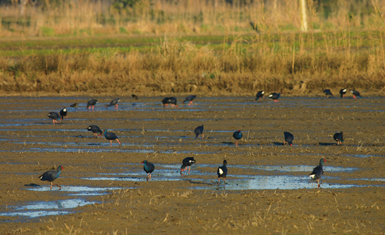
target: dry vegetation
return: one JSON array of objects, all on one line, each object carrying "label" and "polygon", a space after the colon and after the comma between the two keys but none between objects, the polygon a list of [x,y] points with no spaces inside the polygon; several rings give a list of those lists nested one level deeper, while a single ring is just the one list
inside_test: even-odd
[{"label": "dry vegetation", "polygon": [[[329,2],[324,0],[332,10],[310,1],[309,14],[312,32],[299,34],[300,22],[299,7],[296,1],[272,1],[268,5],[261,1],[233,1],[232,5],[224,1],[143,1],[136,1],[133,7],[117,7],[108,1],[75,1],[70,1],[61,4],[49,1],[25,8],[22,15],[20,7],[4,5],[0,8],[2,24],[0,35],[16,43],[21,41],[14,36],[23,36],[22,43],[28,45],[31,37],[53,37],[53,41],[61,41],[57,36],[78,39],[86,37],[97,38],[102,34],[149,38],[159,35],[165,35],[160,43],[153,43],[144,50],[140,47],[107,48],[97,51],[59,48],[43,51],[44,47],[26,54],[27,46],[21,46],[10,53],[4,47],[0,52],[0,89],[2,93],[39,92],[55,94],[110,93],[128,94],[134,92],[144,95],[156,95],[168,93],[190,93],[220,95],[253,95],[257,89],[304,95],[321,94],[321,89],[346,87],[360,89],[367,94],[384,95],[385,55],[384,2],[380,0],[350,2],[343,0]],[[212,45],[208,39],[203,44],[178,40],[181,35],[202,35],[223,34],[223,43]],[[232,36],[229,41],[226,35]]]}]

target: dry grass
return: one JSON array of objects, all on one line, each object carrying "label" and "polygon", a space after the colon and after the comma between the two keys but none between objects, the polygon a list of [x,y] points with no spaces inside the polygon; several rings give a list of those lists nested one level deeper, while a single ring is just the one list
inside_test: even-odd
[{"label": "dry grass", "polygon": [[112,92],[122,94],[139,93],[137,94],[156,95],[170,93],[190,93],[219,95],[234,94],[254,94],[257,89],[282,92],[287,94],[320,95],[323,88],[338,89],[342,87],[355,88],[383,95],[385,83],[384,79],[385,69],[384,44],[377,44],[385,35],[382,31],[365,32],[364,37],[347,32],[343,33],[315,34],[293,34],[266,35],[251,37],[240,37],[229,44],[225,42],[219,46],[201,46],[188,42],[181,42],[172,38],[168,39],[146,51],[141,52],[134,50],[127,52],[118,50],[110,52],[80,52],[75,50],[70,53],[58,50],[48,54],[0,58],[0,73],[3,78],[0,83],[0,90],[4,92],[43,92],[65,94],[70,92],[108,94]]},{"label": "dry grass", "polygon": [[[252,31],[251,22],[262,32],[274,32],[300,30],[301,19],[298,1],[280,0],[271,1],[257,0],[251,1],[235,0],[229,1],[221,0],[209,1],[203,0],[161,1],[141,0],[132,8],[117,9],[108,1],[79,1],[71,0],[69,1],[39,1],[34,5],[28,5],[23,12],[19,6],[6,5],[0,6],[0,19],[3,23],[0,29],[0,36],[20,36],[86,35],[107,34],[150,34],[154,35],[173,34],[193,34],[206,33],[226,34]],[[339,0],[337,1],[324,1],[322,5],[317,5],[316,1],[308,6],[309,24],[310,28],[316,30],[343,30],[355,28],[378,29],[384,27],[385,4],[383,0],[367,0],[359,1]]]},{"label": "dry grass", "polygon": [[[297,33],[300,27],[299,7],[296,1],[277,0],[269,2],[258,0],[247,4],[243,1],[234,0],[232,5],[222,1],[189,0],[179,1],[157,1],[141,0],[135,7],[119,11],[106,1],[67,1],[61,4],[54,4],[50,1],[43,1],[38,5],[26,7],[23,14],[17,6],[0,6],[0,36],[12,38],[22,36],[21,45],[28,44],[28,39],[32,37],[75,36],[77,41],[83,37],[102,34],[117,35],[140,35],[144,38],[159,35],[178,35],[165,37],[161,44],[151,45],[151,49],[144,51],[122,51],[118,49],[106,52],[55,50],[44,52],[23,53],[25,48],[21,46],[16,50],[22,53],[0,57],[0,92],[5,94],[25,92],[30,93],[38,92],[54,94],[84,93],[107,94],[113,93],[126,94],[133,92],[143,95],[156,95],[170,93],[190,93],[220,95],[250,95],[259,89],[304,95],[320,94],[323,88],[337,89],[346,87],[364,90],[366,94],[370,93],[380,95],[384,94],[385,46],[384,19],[385,5],[383,0],[354,1],[342,0],[335,1],[331,13],[326,17],[327,11],[315,4],[309,6],[309,16],[312,32],[304,34]],[[179,35],[199,35],[212,34],[235,35],[235,39],[228,43],[225,39],[223,45],[199,46],[193,43],[177,41]],[[251,22],[258,27],[259,35],[250,27]],[[241,36],[246,33],[254,35],[250,38]]]}]

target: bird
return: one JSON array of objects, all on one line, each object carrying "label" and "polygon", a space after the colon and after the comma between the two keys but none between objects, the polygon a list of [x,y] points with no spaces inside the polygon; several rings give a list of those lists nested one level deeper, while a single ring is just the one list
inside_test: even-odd
[{"label": "bird", "polygon": [[108,132],[108,131],[106,128],[104,131],[104,135],[106,139],[110,141],[110,145],[112,146],[112,141],[115,140],[119,143],[120,146],[121,143],[118,138],[116,134],[112,132]]},{"label": "bird", "polygon": [[276,93],[274,92],[272,93],[267,97],[270,98],[275,102],[278,102],[279,96],[280,98],[280,93]]},{"label": "bird", "polygon": [[154,171],[155,167],[153,163],[149,162],[146,160],[145,160],[143,161],[142,162],[143,165],[144,163],[144,167],[143,168],[146,173],[147,173],[146,180],[147,181],[151,180],[151,173]]},{"label": "bird", "polygon": [[263,98],[264,94],[264,92],[265,91],[261,90],[257,92],[256,97],[256,101],[257,101],[261,98]]},{"label": "bird", "polygon": [[92,99],[88,101],[87,104],[87,109],[90,110],[92,109],[93,111],[97,102],[97,100],[96,99]]},{"label": "bird", "polygon": [[242,137],[243,136],[241,131],[239,130],[238,130],[233,133],[233,137],[235,140],[235,144],[237,148],[238,146],[238,142]]},{"label": "bird", "polygon": [[106,105],[106,107],[116,106],[115,107],[116,111],[118,108],[118,104],[120,100],[120,98],[116,98],[112,100],[111,100],[109,104]]},{"label": "bird", "polygon": [[58,123],[58,121],[60,118],[60,117],[59,113],[55,112],[49,112],[48,115],[49,118],[52,119],[53,124],[56,125],[54,124]]},{"label": "bird", "polygon": [[196,140],[199,136],[200,134],[202,139],[204,138],[203,129],[204,131],[204,125],[202,125],[197,127],[194,129],[195,137]]},{"label": "bird", "polygon": [[188,105],[192,105],[193,101],[197,96],[195,95],[190,95],[186,97],[183,102],[185,105],[188,101]]},{"label": "bird", "polygon": [[165,97],[162,101],[163,106],[165,107],[169,105],[177,107],[177,99],[174,97]]},{"label": "bird", "polygon": [[68,109],[65,108],[61,109],[59,113],[62,121],[64,118],[67,114],[67,110]]},{"label": "bird", "polygon": [[323,166],[324,162],[326,162],[327,161],[323,158],[321,158],[318,166],[316,166],[313,170],[309,175],[309,176],[312,180],[316,180],[318,187],[319,189],[320,187],[320,182],[321,176],[322,176],[324,172],[323,170]]},{"label": "bird", "polygon": [[284,132],[284,144],[290,144],[288,145],[292,146],[294,138],[293,134],[292,134],[289,132]]},{"label": "bird", "polygon": [[328,98],[331,97],[333,97],[333,95],[330,89],[324,89],[323,92]]},{"label": "bird", "polygon": [[356,98],[359,97],[361,98],[360,94],[357,90],[353,89],[352,91],[351,89],[351,92],[353,96],[354,99],[358,99]]},{"label": "bird", "polygon": [[193,158],[195,157],[187,157],[183,159],[182,164],[180,171],[180,174],[183,175],[183,173],[186,169],[188,165],[189,170],[188,168],[188,174],[190,174],[191,165],[192,165],[197,161]]},{"label": "bird", "polygon": [[225,159],[223,162],[223,165],[218,167],[217,171],[218,179],[218,184],[220,184],[221,180],[222,177],[224,181],[224,183],[226,182],[227,170],[227,162]]},{"label": "bird", "polygon": [[138,100],[138,96],[134,94],[132,94],[131,97],[136,100]]},{"label": "bird", "polygon": [[74,103],[69,106],[75,108],[78,106],[78,103]]},{"label": "bird", "polygon": [[343,132],[342,131],[338,133],[335,133],[333,136],[333,138],[336,142],[337,140],[337,145],[341,145],[344,140],[343,136]]},{"label": "bird", "polygon": [[344,88],[339,91],[340,94],[340,98],[344,98],[342,97],[346,94],[347,90],[348,89]]},{"label": "bird", "polygon": [[103,133],[103,131],[96,125],[91,125],[89,126],[88,126],[87,130],[92,132],[95,137],[97,137],[97,135],[101,136]]},{"label": "bird", "polygon": [[60,188],[58,189],[61,190],[61,186],[57,184],[53,184],[53,181],[59,177],[61,172],[64,168],[60,165],[59,165],[56,170],[50,170],[45,172],[41,175],[39,177],[41,181],[49,181],[50,183],[50,190],[52,190],[53,185],[54,185]]}]

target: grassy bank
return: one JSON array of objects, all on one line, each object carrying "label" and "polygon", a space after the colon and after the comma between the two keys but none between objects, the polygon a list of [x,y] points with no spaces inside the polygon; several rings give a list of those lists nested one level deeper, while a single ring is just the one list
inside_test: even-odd
[{"label": "grassy bank", "polygon": [[0,90],[3,94],[25,92],[39,92],[49,94],[123,94],[157,95],[177,93],[191,93],[217,95],[250,95],[261,89],[297,95],[320,95],[323,88],[338,89],[342,87],[355,88],[370,94],[383,95],[385,84],[385,44],[385,31],[341,31],[339,32],[317,33],[250,34],[238,36],[132,37],[55,38],[23,40],[2,40],[0,54]]}]

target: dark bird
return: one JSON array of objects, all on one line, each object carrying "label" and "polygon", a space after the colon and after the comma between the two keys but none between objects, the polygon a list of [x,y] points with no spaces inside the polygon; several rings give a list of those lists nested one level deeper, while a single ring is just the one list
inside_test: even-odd
[{"label": "dark bird", "polygon": [[178,107],[177,106],[177,99],[174,97],[165,97],[162,101],[163,106],[166,107],[169,105],[174,106]]},{"label": "dark bird", "polygon": [[318,185],[318,188],[320,188],[320,182],[321,176],[322,176],[324,172],[323,170],[323,166],[324,162],[326,162],[327,161],[323,158],[321,158],[318,166],[316,166],[313,170],[309,175],[309,176],[311,179],[316,181]]},{"label": "dark bird", "polygon": [[138,100],[138,96],[134,94],[132,94],[131,97],[136,100]]},{"label": "dark bird", "polygon": [[107,128],[105,131],[104,129],[104,135],[106,139],[110,141],[110,145],[112,146],[112,141],[115,140],[119,143],[120,146],[121,143],[118,138],[116,134],[112,132],[108,132]]},{"label": "dark bird", "polygon": [[67,110],[68,109],[65,108],[61,109],[59,113],[62,121],[64,118],[67,114]]},{"label": "dark bird", "polygon": [[184,104],[188,103],[188,105],[192,105],[193,103],[193,101],[196,97],[196,95],[190,95],[186,97],[183,102]]},{"label": "dark bird", "polygon": [[328,98],[331,97],[333,97],[333,95],[330,89],[324,89],[323,92]]},{"label": "dark bird", "polygon": [[262,99],[264,95],[264,91],[262,90],[260,91],[258,91],[256,95],[256,101],[258,101],[261,97]]},{"label": "dark bird", "polygon": [[112,100],[111,101],[111,102],[105,106],[108,107],[115,106],[116,111],[118,108],[118,104],[120,100],[120,98],[116,98]]},{"label": "dark bird", "polygon": [[196,140],[199,136],[200,134],[202,139],[204,138],[203,129],[204,131],[204,125],[202,125],[197,127],[194,129],[195,137]]},{"label": "dark bird", "polygon": [[227,172],[227,162],[225,159],[223,162],[223,165],[218,167],[217,171],[218,179],[218,184],[220,184],[221,180],[220,178],[223,178],[225,184],[226,180]]},{"label": "dark bird", "polygon": [[92,132],[95,137],[97,137],[99,135],[100,137],[103,133],[103,131],[96,125],[90,125],[87,129],[87,130]]},{"label": "dark bird", "polygon": [[280,97],[280,93],[274,93],[276,92],[272,93],[267,97],[270,98],[275,102],[278,102],[278,100]]},{"label": "dark bird", "polygon": [[78,106],[78,103],[74,103],[69,106],[75,108]]},{"label": "dark bird", "polygon": [[239,130],[238,130],[233,133],[233,137],[235,140],[235,144],[237,148],[238,146],[238,142],[242,137],[243,136],[241,131]]},{"label": "dark bird", "polygon": [[183,173],[186,169],[188,165],[189,170],[188,168],[188,174],[190,174],[191,165],[192,165],[196,162],[194,158],[195,157],[187,157],[183,159],[182,164],[180,171],[180,174],[183,175]]},{"label": "dark bird", "polygon": [[351,92],[353,96],[354,99],[358,99],[356,98],[359,97],[361,98],[360,93],[358,91],[353,89],[352,91],[351,89]]},{"label": "dark bird", "polygon": [[57,121],[61,118],[60,117],[59,113],[55,112],[49,112],[48,115],[49,118],[52,119],[53,124],[55,124],[59,122]]},{"label": "dark bird", "polygon": [[289,132],[284,132],[284,144],[290,144],[288,145],[292,146],[294,138],[293,134],[292,134]]},{"label": "dark bird", "polygon": [[342,132],[336,133],[334,134],[333,137],[336,142],[337,140],[337,145],[341,145],[344,140],[343,136],[343,132],[341,131]]},{"label": "dark bird", "polygon": [[49,181],[50,183],[50,189],[52,190],[53,185],[54,185],[60,188],[58,189],[61,190],[61,186],[57,184],[53,184],[53,181],[59,177],[61,172],[62,169],[63,171],[63,168],[60,164],[56,170],[51,170],[44,172],[40,177],[39,175],[40,180],[45,181]]},{"label": "dark bird", "polygon": [[141,163],[145,165],[144,166],[143,168],[146,173],[147,173],[146,180],[147,181],[151,180],[151,173],[154,171],[155,167],[153,163],[149,162],[146,160],[145,160]]},{"label": "dark bird", "polygon": [[339,91],[340,94],[340,98],[344,98],[342,97],[346,94],[347,90],[348,89],[344,88]]},{"label": "dark bird", "polygon": [[88,101],[87,104],[87,109],[89,110],[91,110],[89,109],[94,110],[95,106],[97,102],[97,100],[96,99],[92,99]]}]

